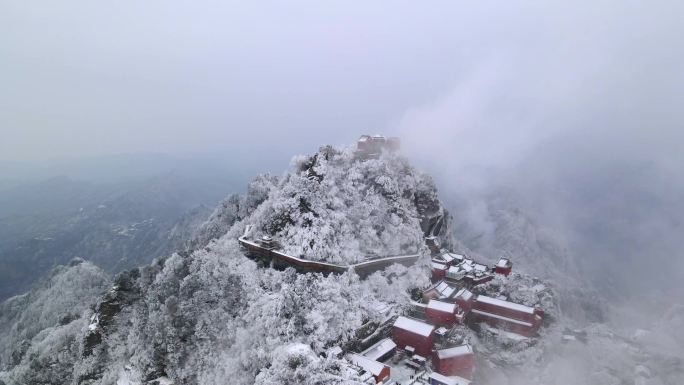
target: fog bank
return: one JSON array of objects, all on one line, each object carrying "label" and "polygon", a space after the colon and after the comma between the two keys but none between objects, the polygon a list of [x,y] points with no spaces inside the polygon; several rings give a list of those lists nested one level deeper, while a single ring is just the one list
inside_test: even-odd
[{"label": "fog bank", "polygon": [[405,150],[434,171],[445,194],[467,202],[471,209],[461,213],[484,233],[493,231],[486,208],[492,196],[510,196],[518,207],[567,242],[571,252],[577,256],[587,276],[602,289],[621,297],[643,296],[643,291],[674,294],[683,291],[678,279],[684,271],[680,237],[684,207],[679,198],[684,192],[684,132],[681,128],[684,116],[679,104],[684,94],[684,76],[679,69],[684,61],[684,46],[679,40],[681,6],[674,3],[650,3],[624,2],[594,6],[545,9],[543,22],[535,17],[535,5],[525,15],[501,13],[489,33],[504,38],[487,40],[488,54],[469,62],[450,91],[407,111],[393,126],[404,139]]}]

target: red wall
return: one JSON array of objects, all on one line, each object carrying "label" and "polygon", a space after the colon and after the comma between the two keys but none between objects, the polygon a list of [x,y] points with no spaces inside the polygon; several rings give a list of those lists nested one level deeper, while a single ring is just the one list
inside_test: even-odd
[{"label": "red wall", "polygon": [[380,375],[376,376],[374,376],[376,383],[379,383],[390,377],[390,369],[388,366],[384,366],[383,370],[381,371]]},{"label": "red wall", "polygon": [[451,376],[460,376],[466,378],[472,378],[474,366],[474,354],[469,354],[455,357],[440,359],[436,351],[433,355],[433,365],[435,370],[442,375]]},{"label": "red wall", "polygon": [[470,300],[468,301],[463,300],[461,297],[456,297],[456,302],[460,308],[464,310],[464,312],[468,312],[472,309],[473,305],[473,300],[474,296],[475,295],[471,296]]},{"label": "red wall", "polygon": [[480,310],[491,313],[514,319],[529,322],[534,322],[535,318],[535,315],[517,310],[499,306],[475,300],[474,309]]},{"label": "red wall", "polygon": [[491,318],[484,315],[476,315],[476,321],[481,321],[485,322],[490,325],[498,328],[528,337],[532,337],[535,335],[541,324],[541,318],[537,317],[531,326],[522,325],[495,318]]},{"label": "red wall", "polygon": [[434,281],[436,281],[444,279],[446,275],[447,270],[445,269],[432,268],[432,277]]},{"label": "red wall", "polygon": [[422,336],[393,326],[393,340],[399,348],[404,348],[408,345],[414,347],[416,352],[421,355],[426,356],[432,352],[433,344],[434,330],[429,337]]},{"label": "red wall", "polygon": [[428,319],[432,323],[436,325],[453,326],[456,321],[455,315],[452,313],[444,312],[434,309],[426,308],[425,314]]},{"label": "red wall", "polygon": [[488,274],[480,277],[475,277],[471,275],[465,275],[464,280],[474,286],[478,285],[483,284],[492,280],[493,276]]}]

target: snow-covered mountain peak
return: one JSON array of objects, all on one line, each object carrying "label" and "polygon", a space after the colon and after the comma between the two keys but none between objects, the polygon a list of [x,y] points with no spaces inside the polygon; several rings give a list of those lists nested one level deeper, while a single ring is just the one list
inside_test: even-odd
[{"label": "snow-covered mountain peak", "polygon": [[[439,282],[431,282],[427,256],[411,267],[393,263],[361,278],[354,269],[334,274],[270,268],[275,265],[249,259],[239,240],[249,225],[256,237],[269,236],[281,243],[280,251],[296,257],[347,265],[367,256],[427,251],[423,245],[426,234],[438,234],[443,246],[459,243],[449,215],[444,209],[431,178],[413,168],[406,159],[393,152],[370,156],[345,148],[324,147],[312,155],[294,157],[289,171],[280,177],[260,175],[249,184],[246,195],[232,195],[220,202],[208,220],[196,229],[187,249],[156,260],[152,264],[119,274],[110,285],[93,266],[78,261],[62,274],[38,291],[10,301],[0,307],[7,315],[12,308],[17,317],[1,317],[2,324],[35,319],[53,304],[70,317],[53,314],[32,333],[0,333],[0,341],[8,341],[1,353],[0,384],[145,384],[347,384],[362,381],[344,356],[327,352],[359,353],[386,336],[397,315],[412,315],[425,307],[423,294]],[[448,341],[467,341],[476,347],[478,384],[500,384],[532,383],[558,383],[555,368],[558,356],[576,357],[575,351],[592,345],[592,339],[618,346],[624,341],[605,334],[601,328],[566,332],[568,313],[583,313],[582,303],[561,298],[555,284],[526,275],[518,268],[508,276],[498,276],[473,290],[473,294],[489,296],[492,300],[506,299],[530,307],[542,307],[546,320],[538,336],[519,338],[484,327],[457,326]],[[587,377],[600,376],[598,381],[580,381],[575,383],[621,383],[602,380],[621,377],[610,372],[614,362],[595,359],[605,355],[598,350],[586,367]],[[80,271],[87,284],[80,289],[67,285],[67,278]],[[627,368],[634,360],[631,355],[620,361],[620,368]],[[643,361],[653,368],[658,356],[650,354]],[[59,297],[63,301],[48,303],[43,299]],[[411,376],[398,369],[397,379]],[[675,367],[682,361],[670,360]]]},{"label": "snow-covered mountain peak", "polygon": [[275,183],[269,178],[254,181],[262,186],[258,191],[268,190],[268,195],[247,220],[255,229],[255,236],[267,235],[277,239],[286,253],[297,256],[305,256],[309,259],[344,264],[358,262],[370,255],[394,255],[418,252],[423,245],[425,233],[431,221],[445,213],[438,199],[436,188],[431,178],[413,168],[405,158],[392,153],[384,153],[376,157],[366,157],[351,148],[338,149],[327,145],[311,156],[295,156],[291,163],[292,169]]}]

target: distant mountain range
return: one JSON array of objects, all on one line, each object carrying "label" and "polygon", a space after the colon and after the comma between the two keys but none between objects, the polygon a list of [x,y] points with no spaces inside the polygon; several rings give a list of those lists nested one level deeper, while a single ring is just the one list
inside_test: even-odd
[{"label": "distant mountain range", "polygon": [[[131,176],[117,170],[119,177],[104,183],[105,175],[87,180],[74,178],[88,176],[83,171],[67,173],[75,176],[59,176],[37,181],[23,182],[5,179],[6,183],[0,186],[0,300],[26,291],[34,281],[58,265],[64,264],[76,256],[91,261],[109,273],[149,263],[153,258],[166,255],[178,249],[182,249],[196,228],[210,216],[212,207],[227,193],[234,189],[229,172],[203,168],[206,172],[186,170],[176,170],[153,176],[141,177],[163,168],[155,166]],[[37,178],[35,173],[26,175]]]}]

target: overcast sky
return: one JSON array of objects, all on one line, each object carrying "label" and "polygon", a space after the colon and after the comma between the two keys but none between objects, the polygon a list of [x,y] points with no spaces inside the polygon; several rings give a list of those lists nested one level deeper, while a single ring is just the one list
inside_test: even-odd
[{"label": "overcast sky", "polygon": [[287,153],[306,151],[322,143],[350,143],[362,132],[382,132],[406,110],[448,91],[461,71],[466,57],[482,54],[472,50],[492,37],[482,35],[476,45],[459,25],[473,16],[471,34],[479,30],[488,35],[488,14],[499,12],[498,8],[468,10],[442,4],[431,8],[390,3],[368,5],[345,2],[248,2],[202,1],[198,2],[140,1],[101,2],[71,1],[44,3],[5,0],[0,7],[0,73],[1,79],[0,102],[3,139],[0,150],[2,159],[27,160],[66,156],[124,152],[216,153],[253,148],[284,148]]},{"label": "overcast sky", "polygon": [[[622,125],[637,115],[665,112],[682,97],[682,7],[675,2],[597,1],[582,3],[465,1],[461,2],[368,2],[332,1],[262,2],[197,1],[35,2],[6,0],[0,3],[0,160],[31,161],[112,153],[153,152],[176,154],[220,154],[240,160],[256,151],[272,151],[288,158],[292,153],[309,152],[321,143],[352,143],[361,132],[399,133],[406,137],[407,150],[422,154],[436,146],[456,149],[460,162],[504,163],[569,125]],[[416,142],[426,132],[441,139]],[[602,120],[615,115],[616,122]]]}]

